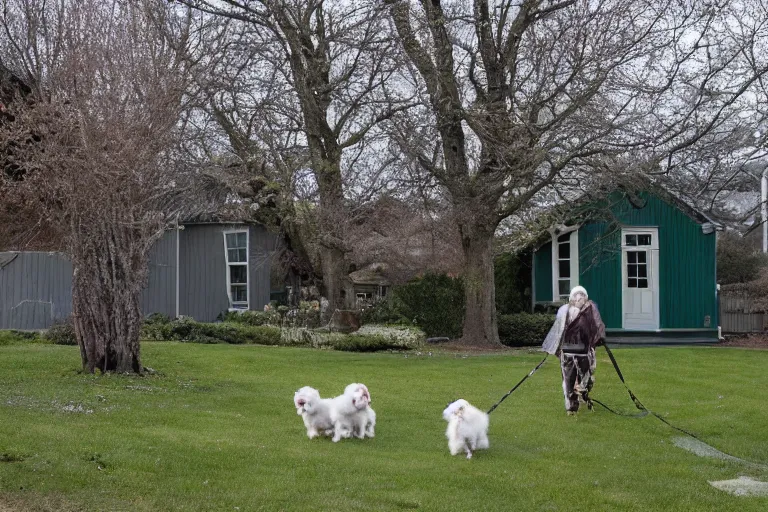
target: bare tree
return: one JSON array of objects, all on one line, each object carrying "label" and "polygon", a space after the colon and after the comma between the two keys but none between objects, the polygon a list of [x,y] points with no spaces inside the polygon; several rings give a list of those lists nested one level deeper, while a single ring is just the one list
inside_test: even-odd
[{"label": "bare tree", "polygon": [[4,191],[24,199],[26,206],[40,212],[40,222],[59,236],[73,265],[73,317],[84,371],[142,372],[139,337],[142,320],[140,296],[148,275],[147,251],[188,203],[192,181],[179,166],[174,150],[183,131],[179,122],[192,67],[182,56],[199,35],[192,15],[157,0],[132,2],[93,0],[71,1],[3,0],[0,27],[7,39],[2,49],[2,60],[34,91],[28,101],[15,101],[6,107],[14,118],[0,129],[0,146],[13,148],[7,163],[23,168],[23,178],[0,182]]},{"label": "bare tree", "polygon": [[[697,148],[697,158],[678,173],[665,176],[665,183],[693,204],[734,226],[741,226],[760,210],[760,176],[768,164],[768,82],[765,77],[766,56],[768,52],[768,3],[761,1],[745,1],[732,6],[732,15],[719,34],[721,39],[744,39],[739,59],[738,73],[742,76],[754,75],[757,79],[747,92],[749,100],[741,102],[737,118],[711,132],[710,143],[703,148]],[[753,224],[750,230],[759,227],[765,219]]]},{"label": "bare tree", "polygon": [[288,84],[298,107],[294,113],[284,110],[283,115],[297,123],[301,129],[317,194],[317,235],[325,293],[332,307],[341,307],[353,299],[348,278],[350,248],[344,235],[349,222],[345,196],[345,177],[359,162],[367,140],[374,136],[378,125],[396,113],[407,108],[392,80],[399,68],[395,42],[387,25],[382,4],[372,0],[356,2],[313,0],[283,0],[235,1],[181,0],[186,4],[207,12],[249,24],[254,45],[276,73],[275,80]]},{"label": "bare tree", "polygon": [[196,164],[223,187],[250,205],[250,218],[277,231],[281,241],[273,260],[273,272],[280,273],[293,289],[293,302],[297,304],[302,280],[313,283],[320,278],[319,261],[305,222],[308,216],[302,214],[302,204],[315,200],[314,185],[307,191],[305,175],[309,163],[308,152],[300,126],[300,115],[294,94],[284,93],[292,87],[286,79],[282,49],[248,23],[221,16],[211,16],[221,28],[220,51],[205,75],[197,75],[201,94],[195,109],[189,115],[197,135],[185,141],[184,148]]},{"label": "bare tree", "polygon": [[621,0],[544,0],[496,1],[386,0],[405,51],[425,89],[429,136],[415,141],[413,135],[425,127],[413,126],[414,116],[402,121],[401,146],[439,181],[450,195],[461,236],[465,260],[466,313],[463,340],[474,345],[498,344],[494,295],[491,242],[499,222],[524,208],[538,192],[567,178],[577,182],[597,173],[671,174],[690,165],[704,145],[716,145],[740,123],[736,115],[747,93],[766,73],[765,54],[746,57],[763,30],[764,22],[732,31],[739,16],[751,16],[749,2],[717,2]]},{"label": "bare tree", "polygon": [[353,246],[352,259],[358,269],[382,264],[387,270],[387,274],[397,285],[423,272],[446,273],[456,273],[460,270],[462,257],[455,224],[450,216],[442,216],[438,205],[427,205],[407,195],[401,199],[394,195],[384,195],[369,203],[356,208],[353,223],[349,230],[349,239]]}]

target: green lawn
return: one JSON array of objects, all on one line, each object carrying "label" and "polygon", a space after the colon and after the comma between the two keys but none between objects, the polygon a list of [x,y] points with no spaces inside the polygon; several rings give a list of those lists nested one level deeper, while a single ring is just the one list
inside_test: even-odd
[{"label": "green lawn", "polygon": [[[0,510],[390,510],[411,509],[434,510],[768,510],[768,498],[734,497],[711,487],[706,481],[731,479],[743,474],[768,481],[768,471],[694,455],[672,445],[676,433],[654,418],[626,419],[601,411],[566,417],[556,361],[551,360],[490,416],[490,449],[469,461],[448,454],[441,411],[449,400],[461,396],[485,410],[539,361],[540,353],[521,351],[499,355],[357,354],[306,349],[247,346],[144,343],[143,363],[159,373],[144,377],[80,375],[78,348],[46,345],[13,345],[0,347]],[[768,351],[713,348],[615,349],[629,384],[647,406],[731,455],[768,465]],[[317,387],[325,397],[340,393],[348,382],[367,383],[378,418],[376,438],[364,440],[308,440],[292,402],[294,391],[305,384]],[[634,410],[601,348],[594,396],[625,411]]]}]

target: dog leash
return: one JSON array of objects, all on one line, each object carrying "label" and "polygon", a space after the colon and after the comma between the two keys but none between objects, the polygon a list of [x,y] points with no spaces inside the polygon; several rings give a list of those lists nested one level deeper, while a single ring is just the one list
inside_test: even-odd
[{"label": "dog leash", "polygon": [[548,352],[539,364],[535,367],[526,375],[509,391],[497,402],[486,412],[490,415],[509,395],[510,395],[526,380],[538,370],[542,366],[549,356]]},{"label": "dog leash", "polygon": [[602,343],[619,378],[626,389],[635,407],[642,413],[632,415],[619,413],[609,407],[601,402],[593,398],[588,399],[599,404],[607,410],[617,415],[630,417],[641,418],[649,414],[653,416],[670,427],[697,440],[702,441],[696,434],[674,425],[667,420],[645,406],[637,397],[627,385],[614,355],[606,343]]},{"label": "dog leash", "polygon": [[[672,428],[693,438],[702,441],[699,437],[691,432],[674,425],[667,420],[643,405],[637,397],[627,385],[622,372],[612,352],[606,343],[602,343],[605,349],[619,378],[626,389],[636,408],[642,412],[635,414],[630,414],[618,412],[597,399],[591,397],[585,393],[585,400],[590,408],[592,402],[596,403],[610,412],[616,415],[625,417],[640,418],[644,417],[650,414]],[[507,398],[541,367],[546,361],[550,354],[548,352],[541,361],[499,400],[487,411],[489,415]]]},{"label": "dog leash", "polygon": [[[614,356],[607,344],[603,342],[604,347],[620,380],[628,392],[634,404],[641,412],[636,414],[630,414],[618,412],[597,399],[589,397],[585,392],[585,400],[592,410],[591,403],[597,403],[608,411],[618,416],[636,418],[642,418],[650,414],[665,424],[674,429],[693,438],[702,443],[716,450],[718,450],[691,432],[676,426],[643,405],[626,383],[624,377]],[[497,402],[488,410],[486,414],[490,414],[527,379],[533,375],[546,361],[550,354],[548,352],[543,359],[509,391]]]},{"label": "dog leash", "polygon": [[695,439],[699,442],[715,450],[744,463],[763,468],[768,468],[766,465],[745,460],[731,455],[716,448],[691,432],[676,426],[643,405],[627,385],[617,362],[610,348],[604,343],[603,345],[620,379],[627,390],[634,404],[642,412],[638,414],[630,414],[617,412],[601,402],[592,398],[591,401],[597,403],[610,412],[620,416],[636,418],[641,418],[649,414],[652,415],[668,426]]}]

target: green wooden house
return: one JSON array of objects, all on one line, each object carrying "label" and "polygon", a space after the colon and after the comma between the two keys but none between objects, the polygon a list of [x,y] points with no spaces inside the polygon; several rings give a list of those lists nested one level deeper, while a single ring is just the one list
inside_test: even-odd
[{"label": "green wooden house", "polygon": [[670,194],[659,191],[632,194],[616,190],[599,201],[592,201],[575,210],[574,219],[555,227],[534,247],[532,270],[533,305],[565,302],[572,287],[582,285],[597,304],[610,336],[650,335],[657,337],[683,337],[716,338],[718,334],[718,309],[716,275],[716,232],[721,226]]}]

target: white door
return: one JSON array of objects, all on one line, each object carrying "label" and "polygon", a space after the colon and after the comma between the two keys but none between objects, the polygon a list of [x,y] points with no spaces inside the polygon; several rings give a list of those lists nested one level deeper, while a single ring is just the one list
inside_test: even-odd
[{"label": "white door", "polygon": [[623,328],[629,330],[659,330],[659,275],[658,268],[659,256],[657,228],[628,228],[622,230],[622,256]]}]

